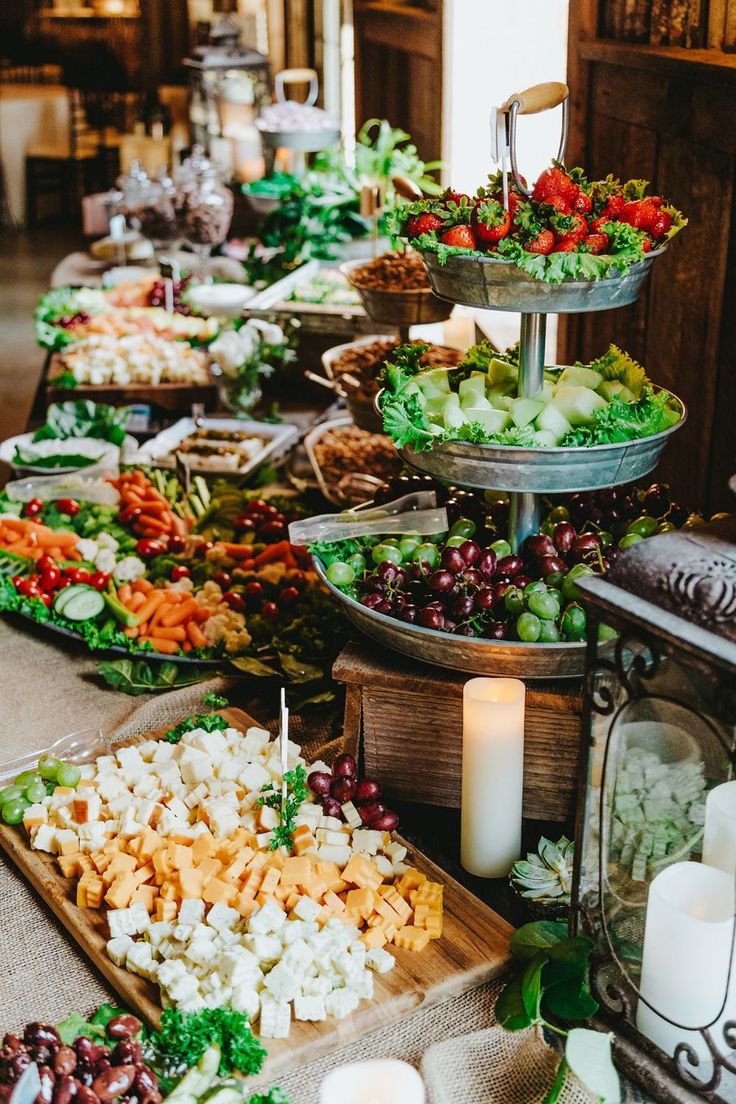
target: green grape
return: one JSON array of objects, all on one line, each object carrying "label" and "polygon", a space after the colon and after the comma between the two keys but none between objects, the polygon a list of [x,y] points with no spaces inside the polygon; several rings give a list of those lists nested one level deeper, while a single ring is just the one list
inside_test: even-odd
[{"label": "green grape", "polygon": [[511,547],[508,541],[503,539],[499,539],[491,543],[490,547],[496,554],[499,559],[501,559],[511,554]]},{"label": "green grape", "polygon": [[627,535],[632,534],[636,534],[642,537],[648,537],[655,534],[660,524],[660,519],[654,518],[647,515],[644,515],[632,521],[627,528]]},{"label": "green grape", "polygon": [[11,784],[0,789],[0,806],[7,802],[15,800],[22,797],[23,792],[22,787],[15,784]]},{"label": "green grape", "polygon": [[520,640],[524,642],[533,643],[538,641],[540,637],[542,629],[542,622],[537,616],[529,612],[524,612],[518,619],[516,625],[516,630]]},{"label": "green grape", "polygon": [[345,562],[335,561],[327,568],[326,575],[329,581],[338,587],[349,585],[354,582],[355,577],[355,573],[352,567]]},{"label": "green grape", "polygon": [[563,506],[557,506],[551,510],[546,520],[554,525],[560,522],[570,520],[570,515],[568,509]]},{"label": "green grape", "polygon": [[81,777],[81,771],[79,767],[74,764],[62,762],[57,773],[57,778],[60,785],[73,788],[77,785]]},{"label": "green grape", "polygon": [[579,605],[575,604],[571,604],[565,611],[562,618],[561,626],[561,630],[564,636],[568,640],[582,640],[585,634],[587,620],[583,608]]},{"label": "green grape", "polygon": [[372,550],[372,559],[375,566],[387,561],[399,566],[402,561],[402,556],[398,547],[383,541]]},{"label": "green grape", "polygon": [[456,548],[459,547],[466,542],[467,538],[463,536],[455,535],[457,536],[450,536],[445,543],[445,547],[452,547]]},{"label": "green grape", "polygon": [[560,611],[560,601],[557,595],[547,590],[535,592],[528,596],[527,603],[529,611],[544,620],[549,620],[554,621],[559,617]]},{"label": "green grape", "polygon": [[600,537],[602,547],[605,549],[609,547],[613,544],[613,535],[609,532],[601,529],[598,533],[599,539]]},{"label": "green grape", "polygon": [[43,755],[38,762],[38,772],[42,778],[48,781],[54,781],[61,761],[56,757],[52,755]]},{"label": "green grape", "polygon": [[567,574],[562,584],[562,596],[567,601],[573,601],[579,597],[579,593],[575,584],[578,579],[595,574],[591,568],[585,564],[575,564]]},{"label": "green grape", "polygon": [[42,802],[46,795],[46,787],[42,780],[25,787],[25,797],[32,803]]},{"label": "green grape", "polygon": [[476,531],[476,524],[471,519],[464,517],[460,517],[452,526],[449,533],[450,538],[455,537],[463,537],[464,540],[471,539],[474,535]]},{"label": "green grape", "polygon": [[366,568],[366,557],[361,553],[354,553],[345,561],[353,570],[356,576],[362,576]]},{"label": "green grape", "polygon": [[25,811],[29,806],[29,802],[22,797],[20,797],[2,804],[1,812],[2,820],[9,825],[17,825],[22,822]]},{"label": "green grape", "polygon": [[527,599],[535,593],[542,592],[546,592],[547,586],[545,582],[541,580],[536,580],[527,584],[527,585],[524,589],[524,594]]},{"label": "green grape", "polygon": [[614,628],[604,623],[600,623],[598,626],[597,637],[598,642],[605,642],[617,638],[619,634]]},{"label": "green grape", "polygon": [[554,620],[552,620],[541,619],[541,629],[539,637],[539,643],[558,643],[560,640],[560,633]]},{"label": "green grape", "polygon": [[548,575],[545,580],[545,584],[549,587],[559,591],[561,588],[565,578],[565,572],[555,572]]},{"label": "green grape", "polygon": [[643,540],[644,538],[640,533],[632,532],[627,534],[619,541],[619,546],[623,551],[633,546]]},{"label": "green grape", "polygon": [[382,539],[379,543],[397,548],[399,547],[399,539],[395,537],[388,537]]},{"label": "green grape", "polygon": [[423,562],[431,569],[435,568],[439,562],[440,558],[440,553],[437,547],[433,543],[424,542],[415,549],[411,556],[412,562]]},{"label": "green grape", "polygon": [[421,545],[422,539],[416,536],[408,535],[399,540],[399,549],[402,555],[402,558],[406,561],[410,560],[414,551]]},{"label": "green grape", "polygon": [[668,532],[672,532],[676,530],[676,526],[671,522],[667,521],[662,521],[659,525],[656,531],[659,535]]},{"label": "green grape", "polygon": [[524,592],[520,589],[512,586],[506,593],[504,597],[504,603],[506,610],[510,613],[515,615],[520,614],[524,611],[525,605]]},{"label": "green grape", "polygon": [[15,784],[24,789],[28,786],[42,781],[41,775],[37,771],[27,770],[19,773],[15,780]]}]

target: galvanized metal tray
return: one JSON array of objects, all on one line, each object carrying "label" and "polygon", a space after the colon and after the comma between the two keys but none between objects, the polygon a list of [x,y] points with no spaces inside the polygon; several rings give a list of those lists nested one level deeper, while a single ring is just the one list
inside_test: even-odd
[{"label": "galvanized metal tray", "polygon": [[463,637],[407,624],[367,608],[343,593],[327,579],[321,561],[312,558],[318,575],[335,599],[340,602],[349,620],[361,631],[378,643],[392,650],[431,665],[479,675],[520,677],[535,679],[581,678],[585,667],[585,643],[538,644]]},{"label": "galvanized metal tray", "polygon": [[447,297],[438,297],[430,287],[393,291],[362,287],[353,282],[353,271],[365,265],[366,260],[353,260],[340,265],[340,271],[359,294],[365,311],[373,321],[380,324],[403,327],[447,321],[452,311],[452,306],[447,301]]},{"label": "galvanized metal tray", "polygon": [[430,282],[436,295],[450,302],[483,309],[529,313],[579,313],[613,309],[633,303],[637,300],[654,260],[666,251],[667,244],[648,254],[645,259],[631,266],[626,274],[595,281],[567,281],[557,284],[550,284],[530,277],[512,262],[494,257],[451,256],[441,265],[436,254],[428,251],[422,254]]},{"label": "galvanized metal tray", "polygon": [[403,459],[415,469],[440,479],[470,487],[503,491],[557,494],[596,490],[632,482],[649,474],[656,466],[669,439],[685,422],[687,413],[684,403],[674,395],[683,413],[679,422],[658,434],[638,440],[607,445],[583,446],[576,448],[548,447],[532,448],[492,445],[475,445],[465,442],[446,442],[426,452],[418,452],[410,447],[398,450]]}]

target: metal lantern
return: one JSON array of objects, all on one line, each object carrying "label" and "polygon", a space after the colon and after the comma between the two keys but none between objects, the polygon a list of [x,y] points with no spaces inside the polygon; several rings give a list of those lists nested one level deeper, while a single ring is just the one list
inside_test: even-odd
[{"label": "metal lantern", "polygon": [[256,50],[241,45],[239,26],[228,14],[223,14],[211,30],[209,43],[194,49],[191,57],[184,59],[183,64],[187,71],[190,91],[190,124],[193,142],[209,149],[213,139],[234,136],[232,130],[254,128],[254,120],[263,107],[270,102],[269,77],[269,59]]},{"label": "metal lantern", "polygon": [[584,737],[586,766],[578,813],[573,919],[577,931],[591,936],[599,947],[591,979],[603,1020],[615,1030],[617,1061],[660,1101],[736,1101],[736,738],[736,517],[727,520],[642,541],[621,555],[606,580],[594,575],[579,582],[589,616]]}]

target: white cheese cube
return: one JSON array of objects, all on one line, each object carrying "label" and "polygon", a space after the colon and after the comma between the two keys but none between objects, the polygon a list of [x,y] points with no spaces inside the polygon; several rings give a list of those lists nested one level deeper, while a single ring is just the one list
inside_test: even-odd
[{"label": "white cheese cube", "polygon": [[[173,814],[170,810],[166,809],[161,816],[156,829],[159,834],[163,836],[167,836],[177,834],[181,834],[188,828],[188,820],[180,818]],[[140,831],[144,830],[141,826]],[[188,818],[188,809],[186,811]]]},{"label": "white cheese cube", "polygon": [[246,732],[245,737],[241,738],[242,750],[252,755],[256,755],[268,745],[271,739],[270,733],[265,729],[255,726],[251,726]]},{"label": "white cheese cube", "polygon": [[135,819],[140,823],[144,825],[149,825],[150,821],[157,803],[147,798],[140,797],[133,806]]},{"label": "white cheese cube", "polygon": [[178,923],[174,928],[172,933],[172,937],[176,942],[183,943],[188,943],[192,936],[194,925]]},{"label": "white cheese cube", "polygon": [[[147,937],[151,945],[156,949],[166,939],[172,934],[174,925],[170,922],[166,921],[158,921],[150,924],[147,934]],[[109,911],[108,918],[112,915]]]},{"label": "white cheese cube", "polygon": [[256,843],[259,850],[269,850],[274,837],[273,831],[264,831],[256,834]]},{"label": "white cheese cube", "polygon": [[47,824],[42,824],[31,833],[31,842],[32,848],[50,853],[56,853],[56,835],[57,829]]},{"label": "white cheese cube", "polygon": [[251,915],[248,921],[248,932],[255,934],[272,934],[280,931],[286,921],[286,915],[274,901],[268,901],[265,905]]},{"label": "white cheese cube", "polygon": [[251,933],[242,937],[242,945],[249,949],[263,966],[278,961],[282,953],[282,946],[280,941],[275,935]]},{"label": "white cheese cube", "polygon": [[[190,975],[186,975],[178,978],[166,988],[172,1000],[178,1003],[182,1001],[190,999],[198,995],[198,984],[196,979]],[[159,971],[159,981],[160,979],[160,969]],[[212,1006],[217,1008],[217,1005]]]},{"label": "white cheese cube", "polygon": [[320,844],[317,849],[317,855],[322,860],[336,863],[341,867],[345,866],[349,862],[352,852],[349,843],[343,846],[331,844]]},{"label": "white cheese cube", "polygon": [[173,758],[177,746],[164,740],[155,741],[155,749],[151,760],[156,763],[163,763],[170,762]]},{"label": "white cheese cube", "polygon": [[117,760],[122,774],[130,776],[131,778],[141,773],[144,766],[144,761],[138,749],[133,746],[126,746],[119,749],[116,754]]},{"label": "white cheese cube", "polygon": [[59,828],[56,832],[55,844],[57,852],[61,852],[63,844],[73,844],[75,849],[78,845],[78,834],[72,829],[65,829]]},{"label": "white cheese cube", "polygon": [[224,952],[218,963],[218,971],[223,983],[229,985],[234,989],[242,987],[254,987],[263,977],[262,972],[254,955],[243,948],[239,948]]},{"label": "white cheese cube", "polygon": [[181,777],[186,784],[192,786],[204,782],[212,776],[213,770],[212,761],[207,755],[200,753],[187,762],[180,765]]},{"label": "white cheese cube", "polygon": [[390,860],[386,856],[378,854],[373,857],[373,862],[379,872],[384,878],[388,878],[392,876],[394,872],[394,867]]},{"label": "white cheese cube", "polygon": [[314,995],[297,995],[294,1000],[294,1015],[296,1020],[303,1021],[322,1021],[326,1019],[326,1013],[324,1000],[322,996]]},{"label": "white cheese cube", "polygon": [[150,916],[146,907],[140,900],[129,905],[130,921],[134,929],[130,934],[140,934],[148,930],[151,924]]},{"label": "white cheese cube", "polygon": [[268,830],[276,828],[280,822],[280,813],[274,808],[264,805],[258,808],[257,817],[258,824],[261,829]]},{"label": "white cheese cube", "polygon": [[314,921],[321,912],[322,906],[311,898],[303,895],[294,907],[294,914],[300,919],[306,921]]},{"label": "white cheese cube", "polygon": [[341,810],[346,821],[349,826],[354,829],[360,828],[362,821],[360,814],[351,800],[341,805]]},{"label": "white cheese cube", "polygon": [[[137,821],[135,815],[133,807],[129,806],[123,813],[120,819],[118,834],[122,839],[131,839],[143,833],[145,825]],[[89,825],[82,825],[83,829],[89,827]]]},{"label": "white cheese cube", "polygon": [[207,1007],[203,998],[197,994],[185,1000],[178,1002],[178,1007],[181,1012],[198,1012]]},{"label": "white cheese cube", "polygon": [[194,939],[188,946],[185,953],[185,957],[194,964],[200,966],[207,966],[218,958],[218,953],[217,949],[211,941],[200,939]]},{"label": "white cheese cube", "polygon": [[151,949],[149,945],[142,940],[133,944],[128,951],[126,958],[126,968],[130,971],[138,974],[142,976],[148,976],[154,963]]},{"label": "white cheese cube", "polygon": [[304,937],[306,925],[303,921],[287,919],[279,931],[279,936],[284,947],[288,946],[296,940]]},{"label": "white cheese cube", "polygon": [[292,1001],[300,990],[301,982],[301,976],[296,973],[283,961],[276,964],[267,975],[264,982],[265,987],[277,1001]]},{"label": "white cheese cube", "polygon": [[250,792],[259,792],[265,784],[272,780],[268,771],[263,768],[259,763],[251,763],[239,775],[238,780],[241,784],[243,788]]},{"label": "white cheese cube", "polygon": [[205,911],[205,905],[204,901],[197,899],[187,899],[182,902],[179,908],[178,919],[180,924],[188,924],[192,925],[199,924],[203,920]]},{"label": "white cheese cube", "polygon": [[384,853],[391,859],[392,863],[402,862],[406,858],[407,852],[407,848],[396,841],[392,841],[383,847]]},{"label": "white cheese cube", "polygon": [[296,974],[303,975],[305,970],[314,961],[314,952],[303,939],[297,939],[290,944],[286,949],[280,963],[291,970]]},{"label": "white cheese cube", "polygon": [[260,1007],[260,998],[258,992],[254,989],[250,989],[245,985],[234,988],[230,1003],[233,1009],[246,1015],[252,1021],[258,1014]]},{"label": "white cheese cube", "polygon": [[345,832],[328,829],[319,828],[316,832],[316,839],[319,844],[324,844],[342,846],[350,843]]},{"label": "white cheese cube", "polygon": [[98,778],[97,787],[97,791],[103,801],[109,803],[114,799],[119,798],[124,792],[127,796],[127,789],[123,780],[118,775],[111,775]]},{"label": "white cheese cube", "polygon": [[112,938],[108,941],[106,946],[107,954],[114,964],[120,967],[124,967],[126,962],[127,955],[133,945],[133,941],[129,935],[125,934],[121,934]]},{"label": "white cheese cube", "polygon": [[217,903],[212,906],[207,916],[207,924],[212,928],[220,932],[226,929],[232,928],[240,919],[240,915],[237,910],[220,903]]},{"label": "white cheese cube", "polygon": [[342,1019],[353,1012],[357,1007],[360,999],[355,992],[347,988],[342,988],[334,990],[324,998],[325,1008],[328,1015],[332,1015],[337,1019]]},{"label": "white cheese cube", "polygon": [[367,951],[365,963],[366,967],[376,973],[383,974],[393,969],[396,960],[393,955],[382,948],[374,948]]},{"label": "white cheese cube", "polygon": [[158,974],[158,980],[160,985],[167,990],[170,985],[174,984],[176,980],[187,976],[187,970],[185,964],[180,959],[164,961],[159,967]]},{"label": "white cheese cube", "polygon": [[335,817],[321,815],[318,823],[319,828],[338,831],[342,829],[343,823],[341,820]]},{"label": "white cheese cube", "polygon": [[278,1001],[267,993],[263,993],[261,999],[259,1035],[264,1038],[287,1038],[290,1032],[291,1014],[290,1004]]},{"label": "white cheese cube", "polygon": [[358,973],[347,980],[347,987],[361,999],[372,999],[374,994],[374,981],[373,974],[367,970],[360,970]]},{"label": "white cheese cube", "polygon": [[240,824],[240,818],[237,812],[230,806],[221,804],[220,808],[213,814],[209,814],[210,829],[215,837],[222,839],[232,834]]},{"label": "white cheese cube", "polygon": [[377,854],[383,842],[383,835],[381,832],[369,829],[358,829],[352,833],[352,847],[356,851],[373,856]]},{"label": "white cheese cube", "polygon": [[325,997],[332,989],[332,984],[329,978],[324,976],[318,976],[305,978],[302,983],[302,993],[306,996],[312,996]]},{"label": "white cheese cube", "polygon": [[189,733],[187,741],[189,745],[206,753],[214,764],[221,762],[225,756],[227,749],[227,743],[222,731],[216,730],[209,732],[202,729],[197,729]]}]

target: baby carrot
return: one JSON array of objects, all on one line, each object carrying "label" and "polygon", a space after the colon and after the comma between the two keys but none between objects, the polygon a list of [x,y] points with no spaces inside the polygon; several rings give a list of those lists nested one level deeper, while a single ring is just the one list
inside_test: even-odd
[{"label": "baby carrot", "polygon": [[198,610],[199,606],[195,599],[191,599],[180,604],[166,614],[161,620],[162,624],[166,627],[173,627],[182,623],[187,620]]},{"label": "baby carrot", "polygon": [[146,621],[150,619],[152,615],[162,603],[166,601],[166,593],[162,590],[152,590],[147,599],[141,607],[138,612],[141,621]]},{"label": "baby carrot", "polygon": [[130,600],[125,604],[135,613],[144,604],[146,597],[142,592],[138,591],[139,592],[132,592]]},{"label": "baby carrot", "polygon": [[179,651],[179,644],[175,641],[166,639],[156,636],[148,636],[139,638],[144,642],[151,643],[154,650],[165,654],[174,654]]},{"label": "baby carrot", "polygon": [[139,633],[139,627],[129,627],[123,629],[123,633],[129,638],[134,639],[138,637]]},{"label": "baby carrot", "polygon": [[131,585],[134,592],[149,593],[153,588],[153,584],[149,581],[143,578],[140,578]]},{"label": "baby carrot", "polygon": [[197,647],[205,647],[208,643],[207,639],[195,622],[190,620],[187,624],[186,631],[192,646]]},{"label": "baby carrot", "polygon": [[[157,626],[155,629],[155,635],[157,639],[163,639],[177,641],[185,641],[187,634],[185,629],[181,627],[168,627]],[[149,632],[154,633],[153,625]]]},{"label": "baby carrot", "polygon": [[122,603],[127,605],[132,596],[132,590],[130,584],[124,583],[118,588],[117,595],[118,598]]}]

